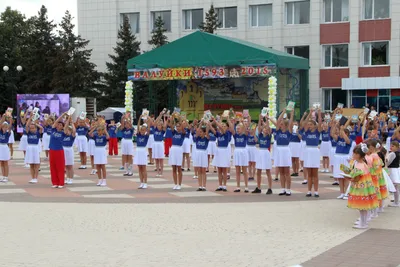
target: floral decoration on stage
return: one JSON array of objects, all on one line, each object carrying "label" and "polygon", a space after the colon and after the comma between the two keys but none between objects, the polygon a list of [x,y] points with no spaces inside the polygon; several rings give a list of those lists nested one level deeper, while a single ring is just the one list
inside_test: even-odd
[{"label": "floral decoration on stage", "polygon": [[126,112],[132,112],[133,106],[133,85],[132,81],[127,81],[125,87],[125,108]]},{"label": "floral decoration on stage", "polygon": [[[272,118],[276,119],[277,113],[277,108],[276,104],[277,98],[276,100],[277,90],[277,79],[275,76],[271,76],[268,81],[268,96],[269,94],[268,101],[269,101],[268,106],[268,114],[270,118]],[[271,127],[275,127],[271,122],[270,125]]]}]

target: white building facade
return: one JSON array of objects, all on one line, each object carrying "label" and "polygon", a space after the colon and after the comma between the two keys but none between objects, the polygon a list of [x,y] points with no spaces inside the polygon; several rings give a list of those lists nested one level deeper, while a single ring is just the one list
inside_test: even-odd
[{"label": "white building facade", "polygon": [[[117,33],[124,14],[130,18],[131,29],[142,43],[141,48],[143,52],[151,49],[147,43],[150,37],[155,18],[161,16],[164,21],[169,41],[173,41],[194,31],[205,18],[205,13],[209,10],[211,3],[216,8],[222,25],[217,34],[239,38],[278,50],[309,58],[310,66],[309,86],[310,90],[310,103],[321,102],[325,109],[333,109],[338,102],[357,106],[364,105],[375,96],[378,100],[370,103],[379,107],[388,100],[389,106],[398,93],[400,102],[400,93],[394,88],[384,90],[363,88],[342,88],[342,79],[353,78],[399,76],[400,0],[229,0],[113,0],[78,0],[78,24],[79,34],[90,41],[89,47],[93,49],[92,59],[100,71],[105,71],[105,62],[109,61],[108,54],[112,54],[117,40]],[[358,83],[353,81],[353,85]]]}]

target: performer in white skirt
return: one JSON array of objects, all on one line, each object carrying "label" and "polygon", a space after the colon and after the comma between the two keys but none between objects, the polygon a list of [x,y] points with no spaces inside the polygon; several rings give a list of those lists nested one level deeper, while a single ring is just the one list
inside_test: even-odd
[{"label": "performer in white skirt", "polygon": [[249,180],[254,180],[254,177],[256,173],[256,163],[258,151],[256,146],[257,142],[257,138],[255,134],[257,125],[254,123],[250,123],[249,128],[249,133],[247,137],[247,142],[246,147],[248,152],[249,162]]},{"label": "performer in white skirt", "polygon": [[183,154],[182,167],[181,165],[182,171],[184,171],[185,165],[185,161],[186,159],[187,167],[187,171],[190,171],[190,137],[191,133],[190,126],[186,120],[182,120],[182,126],[184,127],[185,131],[185,138],[182,147]]},{"label": "performer in white skirt", "polygon": [[157,173],[156,177],[162,177],[163,173],[163,169],[165,153],[164,137],[166,130],[167,125],[167,121],[166,119],[163,123],[162,118],[166,112],[162,111],[159,116],[156,120],[155,122],[156,126],[154,130],[154,141],[152,151],[152,158],[155,160]]},{"label": "performer in white skirt", "polygon": [[233,138],[235,142],[234,157],[233,156],[234,161],[237,187],[234,191],[236,193],[241,191],[240,185],[241,173],[241,169],[243,172],[245,187],[244,193],[249,193],[248,184],[248,170],[247,170],[249,162],[249,157],[248,152],[246,148],[248,132],[247,134],[245,126],[241,121],[236,127],[236,132],[231,124],[231,132],[235,131]]},{"label": "performer in white skirt", "polygon": [[386,148],[388,150],[390,150],[391,140],[392,137],[395,131],[396,131],[395,126],[393,122],[389,120],[387,130]]},{"label": "performer in white skirt", "polygon": [[64,138],[62,143],[65,157],[66,177],[66,179],[65,184],[70,185],[73,183],[74,173],[74,154],[73,145],[75,141],[76,135],[76,131],[75,126],[72,122],[72,118],[70,115],[68,119],[66,122],[67,127],[66,129]]},{"label": "performer in white skirt", "polygon": [[292,166],[293,172],[291,175],[293,177],[298,177],[299,175],[300,167],[300,163],[301,143],[302,136],[299,131],[298,123],[295,120],[293,123],[292,133],[289,146],[291,153]]},{"label": "performer in white skirt", "polygon": [[[91,171],[90,175],[95,175],[97,172],[96,167],[94,163],[95,144],[95,142],[92,136],[88,135],[88,150],[87,155],[89,155],[91,164],[92,171]],[[97,129],[96,123],[94,120],[91,122],[91,126],[90,130],[94,129],[94,133],[96,133],[96,127]],[[75,138],[75,142],[76,144],[76,140]]]},{"label": "performer in white skirt", "polygon": [[[209,134],[209,141],[207,150],[208,154],[208,161],[209,163],[206,172],[209,172],[210,166],[210,162],[213,160],[216,153],[217,147],[217,139],[214,133],[210,129]],[[215,131],[216,129],[217,125],[213,122],[211,125],[211,128],[212,126]],[[216,173],[217,171],[216,166],[213,166],[214,171],[212,172]]]},{"label": "performer in white skirt", "polygon": [[154,121],[151,117],[147,117],[146,122],[146,123],[150,128],[150,132],[147,144],[148,154],[149,160],[149,164],[152,165],[154,164],[153,152],[154,138],[154,132],[156,125],[156,124]]},{"label": "performer in white skirt", "polygon": [[286,108],[280,115],[277,121],[275,121],[271,118],[268,119],[276,126],[276,140],[275,138],[277,144],[274,159],[275,157],[275,166],[279,172],[282,190],[279,194],[280,196],[284,195],[291,196],[291,178],[290,174],[291,158],[291,154],[289,146],[290,140],[292,134],[293,124],[294,111],[292,109],[290,116],[290,120],[283,119],[284,114],[286,114]]},{"label": "performer in white skirt", "polygon": [[[351,158],[351,151],[352,143],[349,137],[351,132],[347,129],[346,130],[347,125],[339,126],[339,122],[337,120],[331,130],[331,135],[337,142],[333,165],[333,177],[338,179],[340,188],[340,194],[337,199],[347,199],[347,196],[345,195],[345,191],[347,188],[347,182],[341,174],[340,165],[342,164],[349,167],[349,162]],[[339,136],[335,133],[338,131],[334,131],[333,127],[340,128]],[[346,124],[350,123],[348,121]]]},{"label": "performer in white skirt", "polygon": [[49,159],[49,153],[50,147],[49,149],[50,142],[50,138],[52,131],[52,126],[54,123],[53,119],[49,118],[48,117],[45,121],[44,119],[44,130],[42,138],[43,149],[45,152],[45,160],[48,161]]},{"label": "performer in white skirt", "polygon": [[322,126],[321,139],[320,151],[321,155],[323,158],[323,167],[321,171],[323,173],[329,173],[329,159],[332,148],[331,147],[330,134],[330,130],[327,123],[325,121]]},{"label": "performer in white skirt", "polygon": [[136,141],[137,146],[134,158],[134,164],[138,166],[139,175],[140,181],[140,185],[138,189],[147,189],[147,151],[146,149],[149,138],[150,132],[150,127],[149,129],[147,125],[141,125],[142,118],[141,114],[138,121],[138,131]]},{"label": "performer in white skirt", "polygon": [[27,138],[27,144],[28,142],[26,153],[26,157],[25,159],[26,163],[30,165],[30,169],[31,177],[30,183],[35,184],[38,182],[38,174],[40,166],[40,145],[39,141],[40,141],[41,134],[43,130],[42,126],[32,121],[32,115],[27,122],[26,126]]},{"label": "performer in white skirt", "polygon": [[[221,123],[216,121],[217,131],[212,127],[210,129],[214,134],[217,138],[217,148],[215,156],[213,160],[212,165],[217,167],[218,171],[218,175],[219,187],[214,191],[222,191],[226,192],[227,190],[226,184],[228,179],[227,174],[229,168],[230,170],[231,162],[231,151],[230,143],[232,138],[233,130],[233,124],[227,116],[227,123]],[[223,117],[220,118],[223,119]]]},{"label": "performer in white skirt", "polygon": [[10,153],[10,159],[13,159],[14,148],[13,146],[15,142],[15,138],[14,134],[13,125],[14,125],[12,117],[10,116],[11,117],[6,117],[6,122],[8,123],[10,132],[10,136],[9,138],[8,145]]},{"label": "performer in white skirt", "polygon": [[180,118],[178,122],[175,122],[175,118],[176,118],[180,115],[176,113],[172,113],[174,118],[169,117],[168,119],[170,128],[172,129],[172,145],[169,154],[169,158],[168,163],[172,168],[174,184],[173,190],[181,190],[182,178],[182,169],[181,167],[183,159],[183,150],[182,148],[184,141],[186,133],[185,129],[180,120]]},{"label": "performer in white skirt", "polygon": [[[336,152],[337,142],[332,136],[332,130],[334,134],[335,135],[339,135],[339,129],[336,127],[335,126],[334,122],[331,122],[330,125],[329,130],[331,134],[330,135],[331,149],[329,158],[329,162],[331,170],[331,171],[333,174],[334,158]],[[339,185],[338,179],[334,179],[334,183],[333,181],[332,185]]]},{"label": "performer in white skirt", "polygon": [[8,123],[7,121],[6,123],[6,117],[4,113],[0,121],[0,164],[2,177],[0,178],[0,182],[4,183],[8,182],[9,170],[10,151],[8,145],[9,140],[10,136],[10,127]]},{"label": "performer in white skirt", "polygon": [[192,153],[193,163],[194,168],[197,168],[198,172],[198,183],[199,187],[196,191],[206,191],[206,186],[207,178],[206,169],[208,166],[208,155],[209,135],[209,131],[211,127],[211,123],[209,122],[205,123],[201,121],[195,132],[194,142],[195,148],[196,146],[195,152]]},{"label": "performer in white skirt", "polygon": [[[257,177],[257,187],[252,193],[262,193],[261,187],[262,179],[262,171],[266,171],[268,182],[268,189],[266,194],[272,194],[272,178],[271,173],[272,165],[270,151],[269,151],[271,143],[271,130],[269,126],[269,121],[268,117],[264,117],[260,114],[259,118],[258,127],[258,134],[259,132],[258,138],[259,148],[257,151],[256,161]],[[265,118],[265,123],[263,122]]]},{"label": "performer in white skirt", "polygon": [[[108,138],[109,140],[109,135],[106,129],[106,125],[97,125],[97,127],[92,129],[91,130],[89,134],[89,135],[93,137],[95,144],[94,163],[97,169],[98,181],[97,186],[105,186],[107,185],[106,180],[106,175],[107,154],[106,147]],[[95,130],[97,131],[95,134]]]},{"label": "performer in white skirt", "polygon": [[25,159],[25,168],[30,168],[30,166],[26,161],[26,152],[28,143],[27,142],[26,122],[27,121],[28,111],[24,112],[26,113],[21,113],[20,117],[21,123],[21,125],[23,129],[23,134],[20,140],[19,146],[18,150],[23,151]]},{"label": "performer in white skirt", "polygon": [[124,175],[125,176],[132,176],[133,174],[133,162],[134,148],[132,139],[134,132],[130,118],[126,114],[122,119],[120,129],[122,132],[121,150],[122,150],[122,159],[125,165],[124,167],[126,171]]},{"label": "performer in white skirt", "polygon": [[81,167],[80,165],[79,169],[86,169],[87,167],[87,161],[88,143],[87,134],[90,128],[90,126],[86,124],[85,120],[78,118],[76,122],[77,125],[76,130],[77,137],[76,139],[76,143],[78,148],[78,152],[79,152]]},{"label": "performer in white skirt", "polygon": [[304,156],[304,167],[307,171],[308,183],[308,192],[305,197],[311,197],[311,190],[314,185],[314,197],[319,197],[318,188],[319,190],[319,183],[318,170],[320,166],[320,151],[318,147],[321,134],[322,130],[322,120],[321,111],[322,110],[318,109],[318,123],[311,118],[311,114],[317,112],[311,109],[309,114],[307,118],[307,122],[305,126],[305,138],[306,146]]},{"label": "performer in white skirt", "polygon": [[389,204],[390,207],[400,207],[400,203],[399,199],[400,193],[400,169],[399,171],[400,164],[400,160],[399,143],[396,141],[392,141],[390,147],[390,153],[387,154],[386,159],[386,164],[388,167],[390,180],[391,180],[395,188],[394,197],[394,202],[393,204]]},{"label": "performer in white skirt", "polygon": [[299,134],[301,134],[300,151],[299,159],[300,161],[300,168],[301,168],[300,172],[303,172],[304,179],[302,183],[303,184],[307,184],[308,182],[308,172],[305,170],[304,165],[304,158],[306,146],[305,137],[305,132],[304,127],[306,123],[307,112],[306,111],[303,115],[302,119],[300,121],[299,130]]}]

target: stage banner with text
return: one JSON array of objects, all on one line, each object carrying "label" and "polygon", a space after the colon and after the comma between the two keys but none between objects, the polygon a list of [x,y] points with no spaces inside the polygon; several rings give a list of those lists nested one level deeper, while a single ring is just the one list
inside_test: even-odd
[{"label": "stage banner with text", "polygon": [[263,64],[261,65],[250,65],[232,66],[228,67],[224,66],[220,67],[197,67],[175,68],[163,69],[159,68],[145,69],[128,69],[128,80],[137,81],[166,80],[180,80],[203,79],[213,79],[236,78],[251,78],[275,76],[276,74],[276,64]]}]

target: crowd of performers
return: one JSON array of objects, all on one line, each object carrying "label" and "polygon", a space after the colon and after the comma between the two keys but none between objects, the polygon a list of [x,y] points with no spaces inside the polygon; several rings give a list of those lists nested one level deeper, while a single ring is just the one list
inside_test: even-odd
[{"label": "crowd of performers", "polygon": [[[92,120],[78,118],[75,122],[65,113],[57,118],[49,117],[42,121],[32,121],[33,116],[27,112],[21,119],[24,131],[18,148],[24,152],[26,167],[30,167],[31,183],[37,184],[41,161],[49,161],[52,184],[54,188],[62,188],[73,183],[74,173],[74,146],[76,146],[80,157],[80,169],[86,169],[89,157],[92,170],[91,175],[97,175],[98,181],[97,186],[107,186],[107,155],[118,155],[117,133],[122,132],[121,146],[122,162],[121,170],[125,171],[125,176],[133,176],[133,165],[137,165],[140,179],[139,189],[146,189],[148,185],[147,165],[154,164],[157,177],[163,177],[164,158],[168,157],[168,163],[172,168],[174,185],[173,190],[181,190],[183,170],[190,170],[191,158],[195,174],[193,178],[198,180],[198,191],[207,191],[207,172],[212,171],[218,173],[218,186],[214,191],[227,191],[227,184],[232,168],[235,174],[237,186],[234,192],[249,193],[248,181],[255,178],[257,186],[251,193],[262,193],[262,177],[264,172],[267,178],[266,194],[272,194],[272,166],[275,167],[276,180],[280,179],[280,196],[291,196],[291,178],[304,174],[303,184],[308,186],[306,197],[319,197],[319,172],[332,174],[334,185],[339,185],[340,191],[338,198],[348,200],[348,207],[360,210],[360,220],[356,222],[356,227],[365,228],[369,219],[377,216],[378,212],[383,211],[384,202],[391,191],[394,195],[394,202],[390,206],[399,207],[400,159],[399,151],[400,129],[390,118],[368,116],[366,112],[358,113],[358,120],[348,119],[344,122],[340,119],[342,111],[339,107],[329,116],[318,110],[311,109],[304,114],[299,122],[294,120],[294,113],[284,110],[276,120],[260,113],[257,124],[250,118],[235,118],[221,116],[189,122],[178,113],[167,114],[164,109],[157,118],[139,116],[136,132],[132,123],[130,114],[125,114],[119,124],[112,121],[107,125],[103,119],[99,118]],[[12,119],[4,114],[1,118],[0,144],[1,182],[8,182],[9,172],[8,163],[13,153],[14,133],[11,128]],[[45,159],[40,157],[42,151],[45,151]],[[136,148],[132,140],[136,134]],[[387,137],[384,144],[383,136]]]}]

